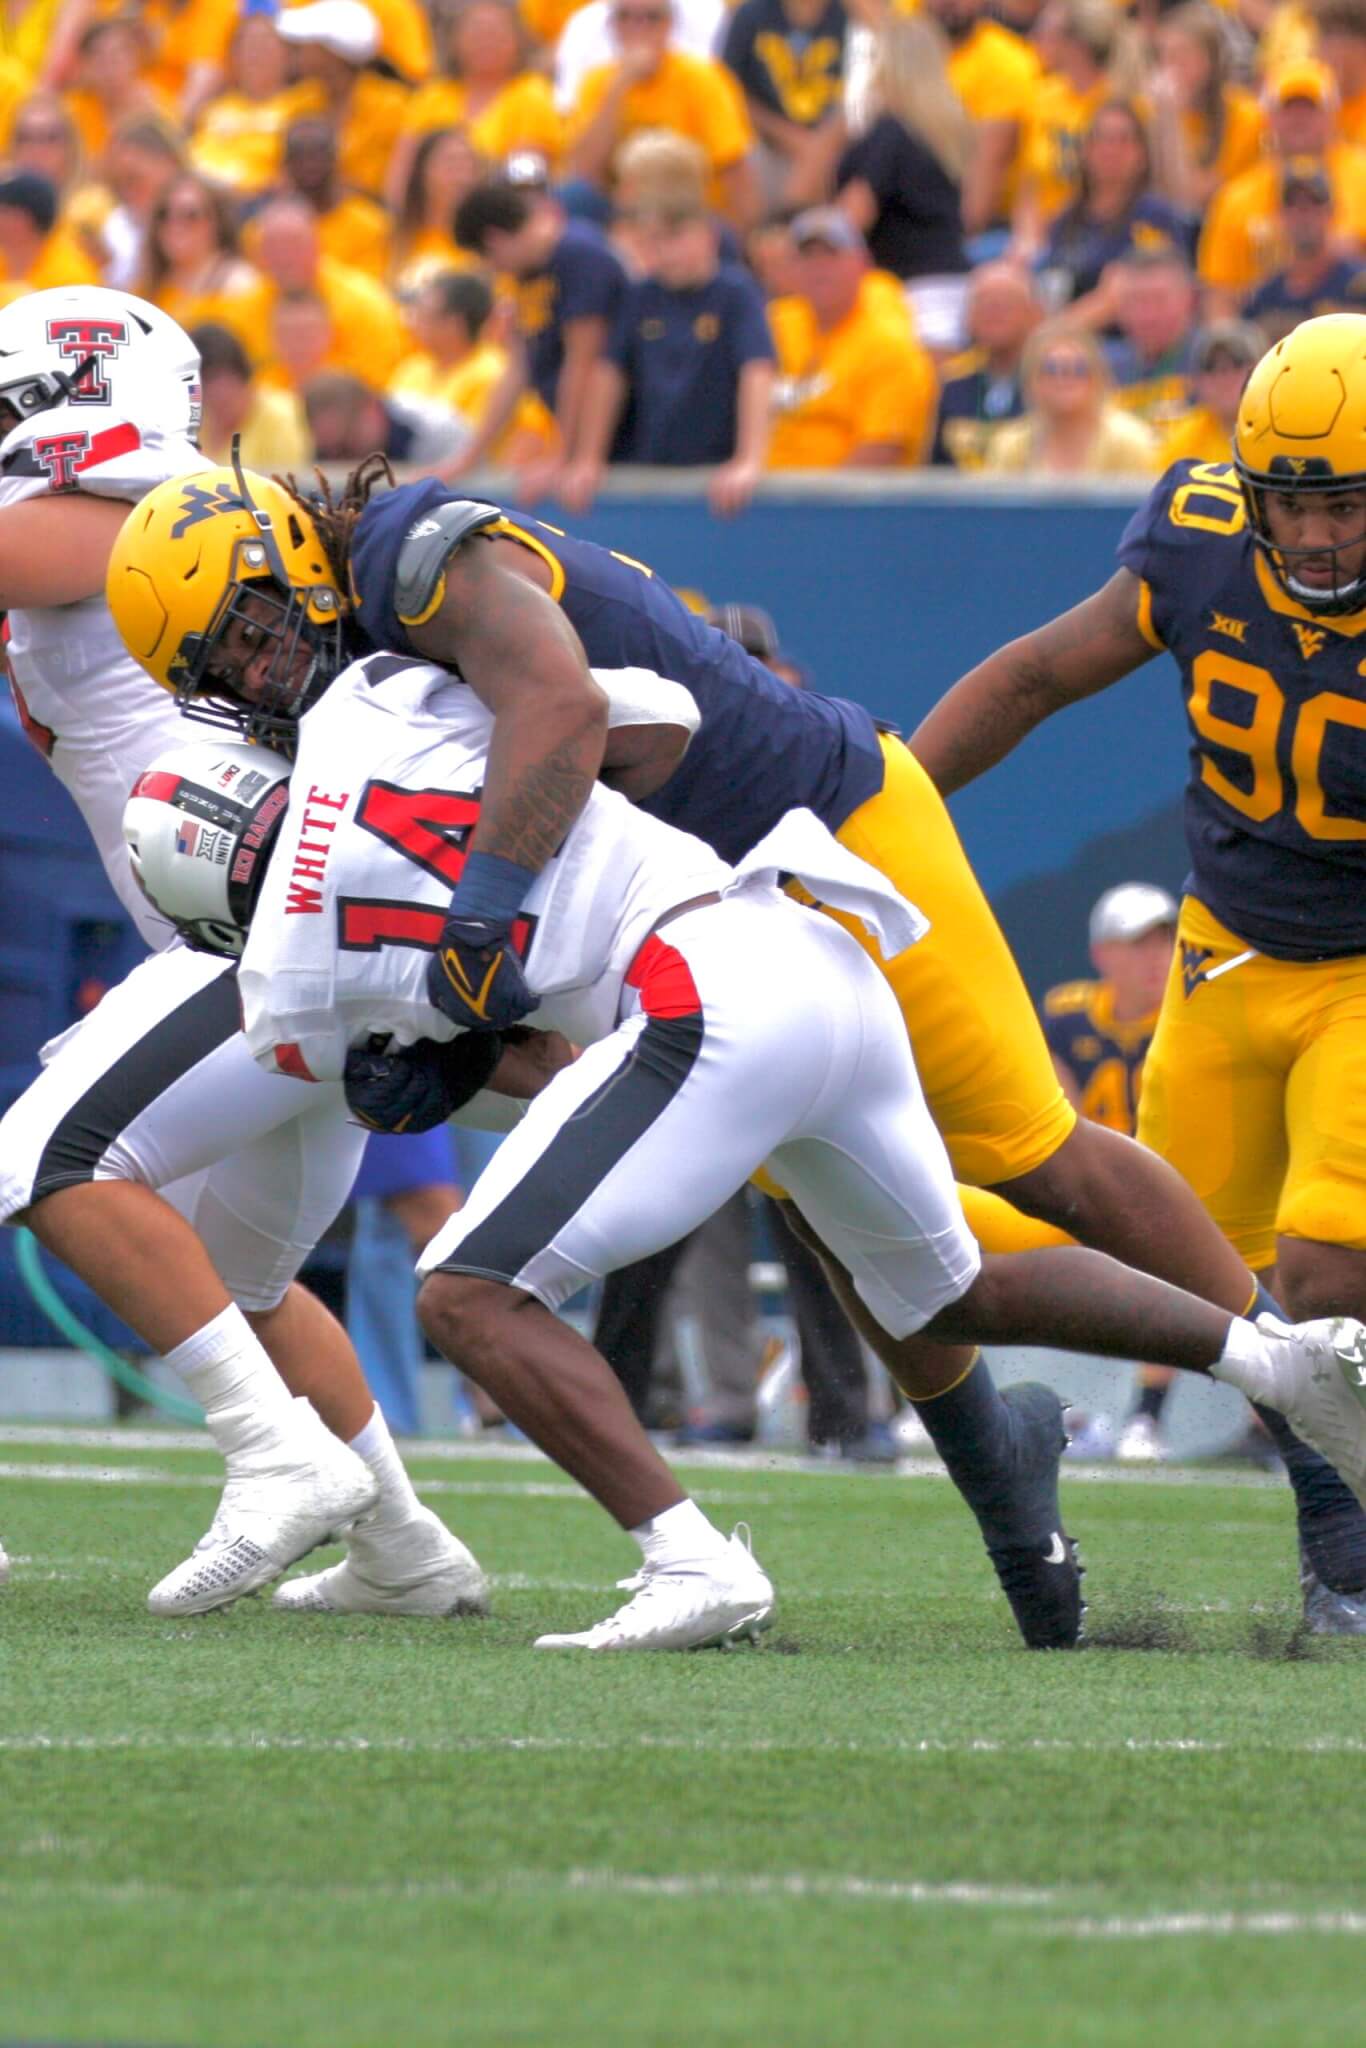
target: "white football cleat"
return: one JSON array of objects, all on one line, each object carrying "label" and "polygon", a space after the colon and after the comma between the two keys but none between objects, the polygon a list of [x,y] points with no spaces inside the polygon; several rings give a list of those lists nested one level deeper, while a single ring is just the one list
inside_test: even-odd
[{"label": "white football cleat", "polygon": [[10,1571],[10,1560],[4,1549],[3,1544],[0,1542],[0,1585],[5,1584],[9,1577]]},{"label": "white football cleat", "polygon": [[271,1605],[284,1611],[450,1618],[487,1615],[487,1580],[475,1557],[429,1508],[421,1508],[416,1516],[393,1528],[375,1529],[371,1517],[363,1517],[349,1533],[346,1559],[327,1570],[292,1580],[276,1589]]},{"label": "white football cleat", "polygon": [[653,1569],[647,1565],[624,1585],[635,1586],[634,1597],[613,1615],[584,1632],[543,1635],[535,1641],[538,1649],[583,1649],[597,1651],[690,1650],[755,1640],[771,1621],[775,1599],[772,1583],[749,1551],[746,1531],[736,1530],[722,1556],[691,1568]]},{"label": "white football cleat", "polygon": [[1266,1313],[1255,1320],[1278,1371],[1273,1405],[1278,1406],[1297,1434],[1331,1464],[1358,1499],[1366,1507],[1366,1326],[1354,1319],[1337,1316],[1290,1326]]},{"label": "white football cleat", "polygon": [[1139,1412],[1129,1417],[1122,1427],[1115,1446],[1114,1456],[1120,1463],[1141,1464],[1162,1462],[1167,1456],[1167,1448],[1162,1439],[1156,1417]]},{"label": "white football cleat", "polygon": [[326,1429],[306,1400],[295,1400],[295,1426],[262,1449],[229,1457],[227,1479],[212,1525],[190,1556],[157,1584],[148,1595],[149,1611],[160,1616],[188,1616],[226,1607],[270,1583],[311,1550],[332,1540],[375,1503],[377,1484],[365,1463]]}]

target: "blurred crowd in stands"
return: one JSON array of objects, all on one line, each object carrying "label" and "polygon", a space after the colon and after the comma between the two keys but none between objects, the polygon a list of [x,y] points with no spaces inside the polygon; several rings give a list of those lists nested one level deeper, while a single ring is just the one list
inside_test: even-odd
[{"label": "blurred crowd in stands", "polygon": [[97,280],[142,291],[195,333],[204,356],[208,447],[221,454],[239,432],[250,463],[277,470],[385,449],[396,463],[454,479],[483,465],[515,472],[517,495],[586,508],[610,463],[704,469],[714,510],[739,511],[764,472],[941,466],[1014,475],[1149,473],[1177,456],[1224,460],[1241,381],[1262,349],[1311,313],[1361,304],[1366,285],[1366,0],[1138,0],[777,0],[303,0],[0,0],[0,293]]}]

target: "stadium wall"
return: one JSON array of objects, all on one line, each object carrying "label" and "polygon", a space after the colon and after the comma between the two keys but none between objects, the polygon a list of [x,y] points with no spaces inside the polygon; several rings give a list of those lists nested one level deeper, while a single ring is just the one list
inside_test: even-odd
[{"label": "stadium wall", "polygon": [[[709,517],[702,499],[643,475],[632,484],[623,472],[574,531],[641,560],[712,602],[753,602],[772,612],[787,652],[806,669],[815,688],[856,698],[907,733],[957,677],[998,646],[1080,600],[1113,574],[1115,548],[1142,489],[1072,486],[1045,494],[1039,488],[939,480],[932,474],[769,485],[744,517],[728,524]],[[1085,913],[1102,889],[1125,879],[1151,879],[1176,890],[1184,872],[1180,803],[1185,761],[1181,700],[1174,665],[1163,656],[1115,688],[1047,725],[986,780],[953,800],[954,819],[1035,992],[1085,970]]]}]

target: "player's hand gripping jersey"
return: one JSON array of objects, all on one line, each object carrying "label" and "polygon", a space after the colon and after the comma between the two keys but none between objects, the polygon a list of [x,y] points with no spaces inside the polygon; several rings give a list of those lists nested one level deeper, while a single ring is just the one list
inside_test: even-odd
[{"label": "player's hand gripping jersey", "polygon": [[[174,936],[170,925],[152,909],[133,882],[122,837],[122,809],[136,777],[155,754],[184,737],[184,724],[174,704],[127,652],[111,620],[102,583],[95,594],[81,602],[50,609],[10,609],[7,650],[12,686],[22,722],[78,805],[92,834],[112,886],[151,947],[163,947]],[[162,480],[204,467],[204,458],[184,434],[166,432],[156,423],[166,410],[166,394],[149,378],[136,407],[94,406],[78,398],[21,422],[0,444],[0,509],[55,494],[84,493],[135,503]]]},{"label": "player's hand gripping jersey", "polygon": [[1237,478],[1231,466],[1182,462],[1165,474],[1123,536],[1118,559],[1143,582],[1139,624],[1154,646],[1168,648],[1180,667],[1191,743],[1185,822],[1193,864],[1188,890],[1233,932],[1270,957],[1294,960],[1366,953],[1366,613],[1320,617],[1300,607],[1278,582],[1253,543]]},{"label": "player's hand gripping jersey", "polygon": [[[328,1081],[341,1078],[348,1049],[381,1032],[400,1044],[452,1038],[454,1026],[428,1002],[426,972],[476,821],[492,718],[470,690],[436,667],[381,653],[352,665],[301,722],[290,804],[257,907],[239,976],[247,1041],[256,1058],[280,1071]],[[531,1021],[585,1044],[612,1032],[630,998],[627,975],[647,936],[667,910],[736,885],[736,873],[700,841],[648,817],[622,797],[598,785],[558,856],[540,872],[516,928],[527,979],[541,1001]],[[879,930],[890,953],[911,944],[925,924],[878,874],[848,854],[806,811],[795,811],[752,861],[753,886],[764,886],[781,866]]]}]

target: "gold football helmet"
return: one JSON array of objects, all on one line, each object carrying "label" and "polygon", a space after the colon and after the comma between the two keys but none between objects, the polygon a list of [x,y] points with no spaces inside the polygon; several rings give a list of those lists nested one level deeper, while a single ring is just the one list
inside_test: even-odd
[{"label": "gold football helmet", "polygon": [[162,483],[133,508],[112,549],[106,585],[109,608],[127,649],[193,718],[236,728],[251,740],[287,740],[298,718],[332,681],[345,660],[344,602],[314,521],[281,484],[234,464],[207,469]]},{"label": "gold football helmet", "polygon": [[[1366,492],[1366,315],[1340,313],[1306,320],[1264,355],[1251,374],[1240,401],[1234,440],[1234,458],[1254,536],[1280,582],[1302,607],[1329,615],[1361,610],[1366,603],[1366,578],[1338,573],[1338,557],[1366,540],[1366,510],[1360,535],[1338,547],[1290,548],[1273,543],[1266,519],[1265,494],[1289,495]],[[1317,588],[1296,579],[1297,561],[1306,555],[1335,557],[1332,584]]]}]

